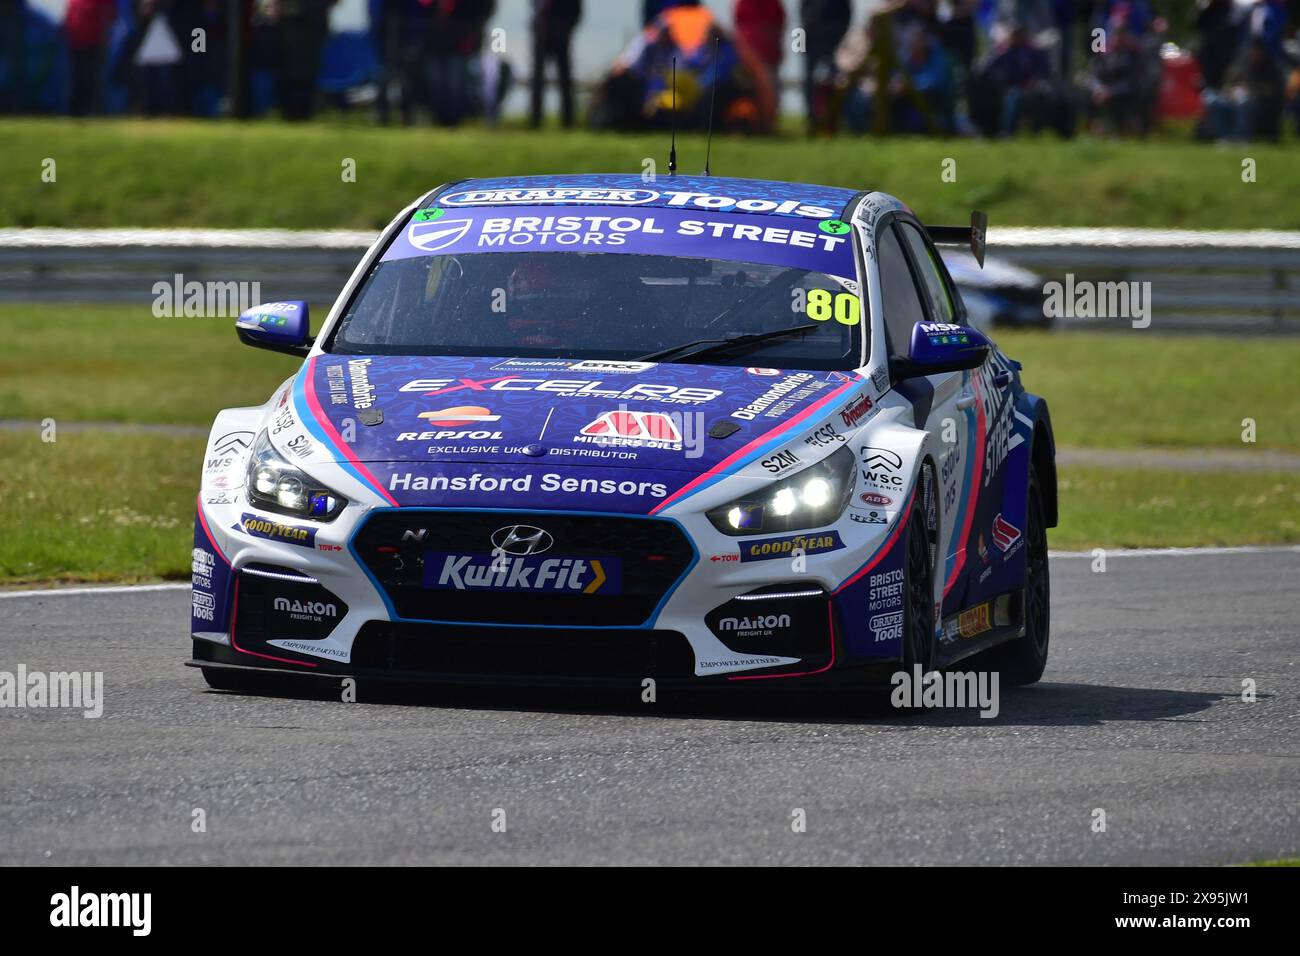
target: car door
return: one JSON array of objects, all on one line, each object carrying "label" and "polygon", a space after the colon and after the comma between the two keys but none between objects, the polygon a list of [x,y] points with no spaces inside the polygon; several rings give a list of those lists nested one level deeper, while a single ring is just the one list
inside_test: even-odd
[{"label": "car door", "polygon": [[[973,517],[965,499],[974,475],[972,440],[978,436],[978,416],[971,372],[951,372],[915,379],[901,386],[913,402],[918,427],[927,429],[937,440],[940,543],[944,545],[937,569],[944,583],[944,614],[954,613],[964,607],[964,589],[957,586],[966,567],[966,546]],[[918,223],[901,215],[891,224],[906,259],[924,312],[924,321],[935,323],[958,323],[965,317],[958,298],[939,257]],[[909,343],[898,345],[899,355],[904,353]]]}]

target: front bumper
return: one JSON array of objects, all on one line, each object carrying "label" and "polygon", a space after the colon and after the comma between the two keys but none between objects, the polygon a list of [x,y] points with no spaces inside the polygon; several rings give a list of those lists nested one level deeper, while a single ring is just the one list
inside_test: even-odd
[{"label": "front bumper", "polygon": [[[720,560],[708,528],[673,519],[609,514],[523,513],[508,510],[380,508],[316,532],[311,547],[245,536],[220,517],[200,512],[195,545],[195,609],[194,662],[203,666],[248,668],[285,673],[461,683],[627,685],[649,680],[676,685],[833,683],[842,677],[885,684],[902,652],[893,611],[880,604],[902,589],[881,584],[901,555],[899,528],[884,528],[864,547],[809,553],[798,560]],[[574,589],[504,590],[469,586],[476,565],[452,572],[457,587],[435,587],[441,561],[486,540],[496,527],[537,522],[546,526]],[[580,555],[600,569],[580,574],[566,555]],[[823,532],[838,542],[862,531],[856,525]],[[701,555],[700,540],[716,553]]]}]

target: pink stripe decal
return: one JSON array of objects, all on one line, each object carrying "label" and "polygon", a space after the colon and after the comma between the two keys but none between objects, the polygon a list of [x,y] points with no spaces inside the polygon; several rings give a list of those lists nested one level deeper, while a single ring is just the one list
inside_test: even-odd
[{"label": "pink stripe decal", "polygon": [[236,576],[234,596],[232,604],[230,638],[232,647],[240,653],[278,662],[292,664],[312,668],[317,667],[315,663],[284,658],[247,650],[240,648],[236,642],[236,627],[238,612],[239,580]]},{"label": "pink stripe decal", "polygon": [[816,670],[792,673],[740,675],[730,675],[728,680],[749,680],[785,678],[811,676],[822,673],[832,668],[835,662],[835,635],[833,607],[829,601],[827,605],[828,615],[828,632],[830,636],[830,659],[826,665]]},{"label": "pink stripe decal", "polygon": [[959,545],[954,563],[953,569],[944,585],[943,597],[947,597],[964,565],[969,536],[979,499],[984,455],[985,437],[987,424],[984,413],[978,378],[973,376],[973,387],[976,397],[977,420],[976,427],[976,445],[973,463],[973,477],[970,491],[971,500],[967,502],[967,509],[958,541]]},{"label": "pink stripe decal", "polygon": [[795,415],[789,420],[776,426],[754,439],[707,471],[697,476],[664,501],[651,510],[650,514],[655,514],[691,493],[700,484],[726,474],[736,463],[752,453],[757,448],[771,441],[783,432],[791,429],[831,402],[845,391],[862,384],[861,378],[843,384]]},{"label": "pink stripe decal", "polygon": [[201,527],[209,543],[217,554],[229,567],[231,562],[216,541],[205,518],[202,504],[201,495],[196,496],[197,514]]},{"label": "pink stripe decal", "polygon": [[867,564],[839,586],[831,593],[838,594],[871,571],[893,547],[905,527],[915,499],[916,489],[914,488],[906,509],[889,539],[880,547]]},{"label": "pink stripe decal", "polygon": [[399,506],[397,502],[369,470],[361,463],[347,446],[324,412],[316,394],[314,386],[314,376],[317,357],[312,357],[303,373],[305,377],[303,391],[310,411],[338,452],[371,484],[373,489],[394,506]]}]

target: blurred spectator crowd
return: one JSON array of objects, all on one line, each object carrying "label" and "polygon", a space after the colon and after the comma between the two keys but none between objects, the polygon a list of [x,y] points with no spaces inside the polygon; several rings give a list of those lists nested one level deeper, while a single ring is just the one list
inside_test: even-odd
[{"label": "blurred spectator crowd", "polygon": [[[1279,140],[1290,123],[1300,132],[1300,0],[879,0],[855,23],[852,0],[733,0],[729,30],[699,0],[600,0],[639,6],[641,29],[604,75],[584,88],[586,122],[599,129],[701,128],[711,116],[722,130],[764,133],[776,129],[782,101],[782,66],[797,65],[798,79],[784,102],[801,104],[810,134],[862,133],[1009,137],[1023,130],[1142,137],[1163,120],[1184,120],[1205,140]],[[367,0],[369,33],[331,34],[328,17],[337,0],[69,0],[59,23],[25,0],[0,0],[0,113],[35,113],[254,116],[275,112],[287,119],[307,119],[323,108],[372,109],[379,122],[456,124],[476,116],[495,123],[516,77],[492,36],[497,0]],[[527,119],[539,126],[549,84],[559,89],[559,122],[570,127],[581,117],[571,49],[584,13],[582,0],[515,0],[529,3]]]},{"label": "blurred spectator crowd", "polygon": [[[1007,137],[1023,129],[1073,136],[1082,126],[1095,134],[1144,136],[1163,119],[1192,119],[1199,139],[1279,139],[1288,110],[1300,129],[1300,49],[1295,40],[1300,4],[1289,0],[1184,0],[1175,3],[1135,0],[898,0],[869,18],[864,30],[845,29],[838,41],[824,45],[806,61],[808,117],[812,129],[832,131],[842,126],[860,132]],[[831,0],[803,0],[804,22],[824,21],[831,10],[842,18],[847,3]]]}]

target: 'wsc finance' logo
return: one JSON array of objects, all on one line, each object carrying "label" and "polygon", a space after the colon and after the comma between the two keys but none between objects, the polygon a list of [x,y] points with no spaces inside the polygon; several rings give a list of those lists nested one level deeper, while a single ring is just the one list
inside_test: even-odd
[{"label": "'wsc finance' logo", "polygon": [[415,247],[427,252],[437,251],[451,246],[463,239],[472,225],[472,219],[461,219],[453,220],[439,219],[431,222],[412,222],[408,229],[408,241]]}]

